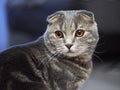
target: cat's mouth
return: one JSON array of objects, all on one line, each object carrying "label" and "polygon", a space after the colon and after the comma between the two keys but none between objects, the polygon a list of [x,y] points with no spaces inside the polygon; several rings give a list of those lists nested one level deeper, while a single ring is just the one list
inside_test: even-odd
[{"label": "cat's mouth", "polygon": [[70,49],[66,52],[69,53],[73,53],[71,49]]},{"label": "cat's mouth", "polygon": [[75,57],[79,55],[80,53],[71,48],[72,49],[63,48],[65,49],[58,49],[57,51],[59,54],[71,57]]},{"label": "cat's mouth", "polygon": [[78,53],[73,52],[72,50],[68,50],[66,53],[66,55],[70,57],[74,57],[78,56]]}]

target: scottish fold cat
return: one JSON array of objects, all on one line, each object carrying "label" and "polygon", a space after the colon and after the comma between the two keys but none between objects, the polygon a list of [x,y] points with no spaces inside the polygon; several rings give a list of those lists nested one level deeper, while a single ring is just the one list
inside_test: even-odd
[{"label": "scottish fold cat", "polygon": [[42,36],[38,39],[37,40],[27,44],[22,45],[18,45],[8,49],[5,51],[0,53],[0,90],[80,90],[80,88],[84,83],[85,81],[89,76],[92,70],[92,56],[99,38],[98,32],[97,25],[95,21],[93,13],[85,10],[70,10],[66,11],[58,11],[47,17],[48,26],[47,27],[46,31],[43,36]]}]

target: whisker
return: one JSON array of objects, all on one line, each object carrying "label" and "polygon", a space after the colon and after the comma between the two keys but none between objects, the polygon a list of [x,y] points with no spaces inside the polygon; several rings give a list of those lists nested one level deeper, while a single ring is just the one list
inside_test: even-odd
[{"label": "whisker", "polygon": [[38,65],[39,67],[41,64],[45,65],[45,60],[49,57],[44,57],[40,62]]},{"label": "whisker", "polygon": [[104,45],[106,43],[99,43],[98,42],[97,47],[100,46]]},{"label": "whisker", "polygon": [[94,60],[98,60],[103,63],[105,62],[98,56],[97,56],[94,52],[93,57],[97,58]]},{"label": "whisker", "polygon": [[56,53],[51,56],[50,59],[47,60],[46,65],[49,66],[48,64],[54,57],[58,55],[57,51]]},{"label": "whisker", "polygon": [[99,36],[99,40],[103,39],[105,36],[106,35],[101,35],[103,36]]},{"label": "whisker", "polygon": [[99,54],[103,53],[105,52],[95,51],[93,52]]}]

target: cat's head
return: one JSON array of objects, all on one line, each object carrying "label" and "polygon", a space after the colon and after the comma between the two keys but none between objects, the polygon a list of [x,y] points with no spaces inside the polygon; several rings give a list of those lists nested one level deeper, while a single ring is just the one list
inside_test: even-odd
[{"label": "cat's head", "polygon": [[93,13],[89,12],[85,10],[74,10],[72,11],[60,11],[56,12],[53,14],[49,16],[48,16],[47,20],[49,24],[48,23],[47,29],[44,35],[45,40],[44,40],[47,47],[51,52],[52,53],[62,54],[71,57],[73,57],[81,55],[90,54],[94,51],[96,45],[99,38],[97,29],[97,25],[94,19],[94,17]]}]

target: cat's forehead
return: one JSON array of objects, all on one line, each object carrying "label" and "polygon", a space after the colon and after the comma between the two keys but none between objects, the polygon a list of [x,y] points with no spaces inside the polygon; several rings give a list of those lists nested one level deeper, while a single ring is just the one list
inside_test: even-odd
[{"label": "cat's forehead", "polygon": [[76,16],[77,12],[78,11],[60,11],[60,13],[63,13],[66,19],[73,18]]},{"label": "cat's forehead", "polygon": [[72,31],[70,32],[80,29],[85,29],[85,31],[88,27],[88,24],[84,23],[81,21],[78,22],[74,16],[73,17],[71,16],[72,17],[67,17],[63,20],[65,21],[63,21],[56,26],[60,29],[59,30],[65,31],[63,32],[67,32],[68,30],[68,32]]},{"label": "cat's forehead", "polygon": [[89,25],[87,24],[93,24],[93,20],[95,19],[91,18],[93,17],[87,14],[89,13],[86,14],[84,10],[84,12],[81,10],[73,10],[71,11],[59,11],[53,14],[49,17],[48,18],[48,22],[53,24],[53,27],[58,28],[56,29],[61,30],[65,32],[70,31],[74,31],[78,29],[84,28],[84,29],[88,28]]},{"label": "cat's forehead", "polygon": [[82,12],[84,10],[69,10],[65,11],[59,11],[57,12],[62,13],[66,16],[72,17],[76,15],[78,12]]},{"label": "cat's forehead", "polygon": [[77,27],[74,21],[75,20],[69,19],[71,20],[67,19],[66,20],[65,19],[63,23],[62,21],[62,23],[59,27],[61,30],[66,31],[72,31],[76,29],[77,29]]}]

